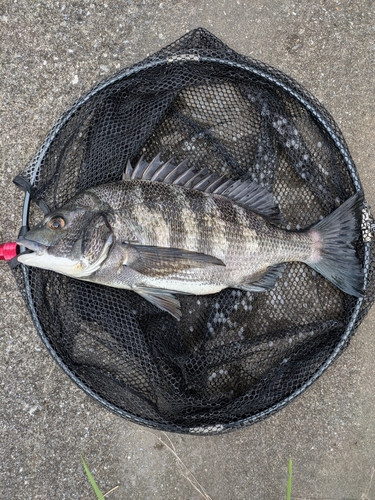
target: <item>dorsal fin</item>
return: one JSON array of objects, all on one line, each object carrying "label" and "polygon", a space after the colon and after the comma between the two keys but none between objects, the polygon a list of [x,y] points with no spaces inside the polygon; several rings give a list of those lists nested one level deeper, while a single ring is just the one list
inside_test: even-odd
[{"label": "dorsal fin", "polygon": [[128,160],[125,171],[124,172],[122,178],[123,181],[131,179],[132,171],[133,173],[133,168],[130,162],[130,160]]},{"label": "dorsal fin", "polygon": [[123,180],[131,180],[135,179],[146,180],[178,185],[191,189],[196,189],[217,195],[221,195],[230,199],[252,211],[266,218],[271,222],[276,223],[282,222],[282,218],[272,194],[263,187],[254,181],[248,180],[232,180],[209,171],[206,168],[199,170],[193,167],[188,168],[186,160],[174,166],[172,159],[165,163],[160,160],[159,154],[149,163],[143,159],[143,155],[133,169],[129,161],[128,162],[123,176]]}]

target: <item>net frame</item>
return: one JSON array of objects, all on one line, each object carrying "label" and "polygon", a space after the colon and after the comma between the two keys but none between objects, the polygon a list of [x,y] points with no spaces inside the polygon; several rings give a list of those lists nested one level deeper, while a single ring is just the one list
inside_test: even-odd
[{"label": "net frame", "polygon": [[[260,62],[240,55],[230,49],[206,30],[200,28],[187,34],[172,44],[141,62],[122,70],[101,82],[79,99],[59,119],[49,133],[38,151],[20,175],[16,177],[15,182],[26,191],[22,216],[23,224],[20,234],[24,234],[28,224],[30,205],[32,198],[46,213],[49,209],[37,191],[44,159],[50,152],[55,140],[63,129],[87,103],[117,82],[125,81],[137,74],[146,74],[156,68],[169,68],[201,64],[216,65],[251,74],[272,86],[279,88],[302,105],[308,113],[327,133],[344,161],[355,191],[362,191],[362,186],[355,166],[341,132],[330,115],[321,104],[296,82],[281,72]],[[14,271],[37,330],[48,351],[63,370],[79,387],[96,400],[112,411],[139,424],[169,431],[201,435],[214,434],[246,426],[262,420],[283,408],[314,383],[348,346],[349,341],[370,307],[374,301],[373,266],[373,224],[369,206],[364,211],[362,258],[364,269],[364,290],[371,288],[364,298],[356,299],[349,322],[339,341],[319,369],[297,389],[276,403],[254,414],[229,421],[195,425],[189,425],[143,417],[120,407],[102,396],[80,378],[57,353],[41,323],[35,303],[30,278],[30,269],[25,266],[14,267]]]}]

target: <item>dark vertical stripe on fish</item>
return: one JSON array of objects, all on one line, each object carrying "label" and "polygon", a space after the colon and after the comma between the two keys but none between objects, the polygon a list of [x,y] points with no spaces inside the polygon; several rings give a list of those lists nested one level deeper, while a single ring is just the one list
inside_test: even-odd
[{"label": "dark vertical stripe on fish", "polygon": [[233,203],[230,201],[221,197],[215,196],[214,199],[220,218],[224,223],[230,227],[235,226],[239,223],[237,212],[233,206]]},{"label": "dark vertical stripe on fish", "polygon": [[202,252],[208,255],[212,255],[212,246],[213,242],[211,237],[212,235],[211,219],[210,214],[207,213],[206,206],[207,201],[205,196],[198,191],[190,190],[187,197],[188,203],[188,208],[195,220],[195,230],[194,239],[195,237],[197,251]]},{"label": "dark vertical stripe on fish", "polygon": [[170,190],[168,197],[168,202],[164,208],[163,213],[164,222],[170,227],[170,247],[175,248],[185,248],[186,242],[186,237],[187,237],[183,214],[183,209],[188,204],[184,190],[180,189],[176,190]]}]

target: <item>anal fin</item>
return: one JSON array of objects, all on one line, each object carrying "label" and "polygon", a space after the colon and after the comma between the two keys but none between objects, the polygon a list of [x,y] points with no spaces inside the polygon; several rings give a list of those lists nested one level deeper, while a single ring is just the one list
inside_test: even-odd
[{"label": "anal fin", "polygon": [[285,264],[279,264],[272,266],[268,267],[264,273],[255,281],[250,283],[243,284],[235,287],[245,291],[256,292],[263,292],[267,290],[272,289],[275,285],[277,280],[282,273],[285,269]]}]

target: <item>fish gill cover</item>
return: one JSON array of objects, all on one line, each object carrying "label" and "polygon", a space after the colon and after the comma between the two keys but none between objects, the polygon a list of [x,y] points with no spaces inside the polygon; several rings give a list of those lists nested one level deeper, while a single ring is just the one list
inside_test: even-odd
[{"label": "fish gill cover", "polygon": [[[372,217],[365,203],[363,213],[363,227],[354,248],[364,269],[364,298],[344,293],[307,265],[299,262],[287,263],[271,289],[260,293],[229,288],[210,296],[178,295],[181,305],[180,321],[133,292],[80,281],[53,272],[21,265],[12,267],[37,329],[47,348],[57,362],[81,388],[115,412],[136,422],[164,430],[200,434],[218,433],[256,422],[280,409],[314,382],[344,349],[374,301],[375,293]],[[282,215],[279,225],[282,229],[297,230],[308,227],[325,217],[362,189],[356,169],[341,133],[328,112],[295,81],[267,65],[236,53],[207,31],[200,27],[148,58],[98,84],[59,119],[35,156],[14,181],[28,193],[25,203],[31,198],[29,221],[31,226],[41,218],[40,208],[46,213],[60,207],[83,190],[121,179],[128,161],[135,165],[142,155],[149,161],[159,154],[163,162],[171,159],[229,178],[255,181],[272,193]]]}]

